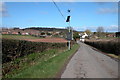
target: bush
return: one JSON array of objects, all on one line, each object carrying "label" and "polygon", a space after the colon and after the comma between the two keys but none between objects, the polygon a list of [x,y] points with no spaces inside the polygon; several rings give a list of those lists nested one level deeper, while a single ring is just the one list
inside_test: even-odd
[{"label": "bush", "polygon": [[59,48],[63,48],[67,46],[67,44],[63,43],[47,43],[37,42],[33,42],[21,40],[16,40],[6,39],[2,39],[2,62],[4,63],[14,60],[19,57],[31,54],[32,53],[42,52],[48,49]]},{"label": "bush", "polygon": [[114,55],[119,55],[120,53],[120,42],[118,41],[103,41],[105,42],[101,41],[85,41],[85,43],[99,49],[102,51],[109,53],[116,54]]}]

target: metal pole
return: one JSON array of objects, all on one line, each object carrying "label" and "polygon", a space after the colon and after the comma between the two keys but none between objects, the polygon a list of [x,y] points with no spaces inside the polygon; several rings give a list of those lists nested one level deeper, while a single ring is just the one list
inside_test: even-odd
[{"label": "metal pole", "polygon": [[[70,48],[71,43],[70,45],[70,40],[68,41],[69,47],[68,45],[68,50],[70,50],[71,46]],[[70,20],[69,22],[69,34],[70,32]]]},{"label": "metal pole", "polygon": [[68,45],[68,50],[70,50],[70,39],[68,42],[69,46]]},{"label": "metal pole", "polygon": [[[68,50],[70,50],[70,39],[68,42]],[[70,32],[70,21],[69,23],[69,34]]]},{"label": "metal pole", "polygon": [[73,27],[72,29],[72,41],[73,39]]},{"label": "metal pole", "polygon": [[[70,39],[68,42],[68,50],[70,50],[71,46],[70,47],[71,43],[70,45]],[[70,20],[68,20],[69,30],[69,35],[70,33]],[[68,14],[70,14],[70,10],[68,10]]]}]

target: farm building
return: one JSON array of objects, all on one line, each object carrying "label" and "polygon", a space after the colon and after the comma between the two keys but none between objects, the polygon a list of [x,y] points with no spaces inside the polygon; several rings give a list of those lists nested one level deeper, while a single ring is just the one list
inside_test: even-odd
[{"label": "farm building", "polygon": [[116,32],[116,37],[120,37],[120,32]]}]

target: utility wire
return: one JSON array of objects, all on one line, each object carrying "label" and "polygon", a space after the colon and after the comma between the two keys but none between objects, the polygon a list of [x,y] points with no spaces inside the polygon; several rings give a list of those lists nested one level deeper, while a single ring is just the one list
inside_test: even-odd
[{"label": "utility wire", "polygon": [[64,19],[65,21],[65,18],[60,9],[54,1],[55,0],[52,0],[54,4],[60,13],[61,15]]}]

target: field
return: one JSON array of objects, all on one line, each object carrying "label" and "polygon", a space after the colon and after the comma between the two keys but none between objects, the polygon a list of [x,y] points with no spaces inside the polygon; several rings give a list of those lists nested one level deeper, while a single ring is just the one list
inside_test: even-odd
[{"label": "field", "polygon": [[43,42],[56,43],[67,43],[68,41],[64,39],[60,38],[45,38],[41,39],[26,39],[24,40],[35,42]]}]

